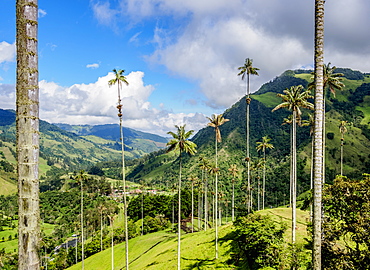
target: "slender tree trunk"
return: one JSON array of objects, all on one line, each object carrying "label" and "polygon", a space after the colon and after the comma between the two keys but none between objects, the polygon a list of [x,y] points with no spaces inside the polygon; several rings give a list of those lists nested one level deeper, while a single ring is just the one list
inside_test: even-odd
[{"label": "slender tree trunk", "polygon": [[177,256],[178,261],[177,262],[178,270],[182,269],[181,268],[181,187],[182,161],[182,153],[180,150],[180,161],[179,159],[180,165],[179,175],[178,192],[178,252]]},{"label": "slender tree trunk", "polygon": [[40,268],[40,260],[38,252],[40,244],[40,234],[39,185],[38,165],[39,159],[39,98],[38,75],[38,53],[37,49],[38,19],[38,4],[37,0],[16,0],[16,26],[17,60],[16,106],[17,152],[18,170],[18,242],[18,269],[29,269],[31,270]]},{"label": "slender tree trunk", "polygon": [[103,239],[102,233],[103,235],[103,226],[102,221],[103,223],[102,216],[102,212],[101,210],[100,223],[100,243],[101,251],[103,250],[102,237]]},{"label": "slender tree trunk", "polygon": [[296,198],[297,194],[296,190],[297,182],[297,173],[296,168],[297,164],[296,153],[296,111],[293,111],[293,115],[292,128],[293,133],[292,140],[293,138],[292,145],[292,166],[293,164],[292,170],[293,174],[292,175],[292,241],[293,245],[295,243],[296,235],[295,230],[296,232]]},{"label": "slender tree trunk", "polygon": [[[126,185],[125,174],[125,165],[124,136],[123,131],[122,116],[118,118],[120,118],[120,135],[121,141],[122,161],[122,173],[123,185],[124,213],[124,217],[125,237],[125,254],[126,270],[130,269],[129,268],[129,257],[128,236],[128,232],[127,203]],[[119,100],[119,105],[120,103],[120,98]]]},{"label": "slender tree trunk", "polygon": [[81,249],[82,265],[82,269],[84,269],[84,224],[83,213],[84,215],[83,206],[84,208],[83,199],[83,181],[82,176],[80,180],[81,182],[81,215],[81,241],[82,245]]},{"label": "slender tree trunk", "polygon": [[263,191],[261,192],[263,192],[262,203],[262,208],[264,211],[265,207],[265,190],[266,174],[266,157],[265,148],[263,152],[264,157],[264,161],[263,174],[263,188],[262,186]]},{"label": "slender tree trunk", "polygon": [[234,221],[234,207],[235,209],[234,200],[234,195],[235,197],[234,192],[235,181],[233,178],[232,185],[232,221]]},{"label": "slender tree trunk", "polygon": [[111,269],[114,270],[114,234],[113,221],[113,217],[110,217],[111,233],[111,249],[112,247],[111,252]]},{"label": "slender tree trunk", "polygon": [[[313,179],[314,171],[313,173],[314,163],[314,138],[312,135],[311,150],[311,161],[310,178],[310,189],[312,193],[313,191]],[[310,200],[310,220],[312,223],[313,219],[313,209],[312,200]]]},{"label": "slender tree trunk", "polygon": [[141,232],[142,230],[141,235],[144,235],[144,212],[143,208],[144,210],[143,204],[143,200],[144,202],[143,197],[144,199],[143,195],[143,191],[142,193],[142,198],[141,213],[141,220],[142,218],[141,230]]},{"label": "slender tree trunk", "polygon": [[205,225],[204,229],[206,232],[208,225],[208,195],[207,197],[208,191],[208,181],[206,173],[205,176],[205,190],[204,197],[205,195],[204,202],[204,213]]},{"label": "slender tree trunk", "polygon": [[[215,258],[218,259],[218,220],[218,197],[218,172],[217,170],[215,177]],[[217,136],[216,139],[215,146],[215,150],[216,156],[215,154],[216,159],[216,163],[215,165],[217,169],[218,167],[218,160],[217,141]]]},{"label": "slender tree trunk", "polygon": [[321,248],[322,226],[322,187],[324,176],[323,160],[324,154],[323,143],[323,135],[324,125],[323,121],[324,109],[323,69],[324,61],[324,6],[325,0],[315,0],[315,77],[315,118],[314,141],[314,192],[313,199],[314,197],[313,226],[313,269],[317,270],[321,269]]},{"label": "slender tree trunk", "polygon": [[342,133],[341,140],[340,161],[340,175],[343,176],[343,154],[344,138],[344,133]]},{"label": "slender tree trunk", "polygon": [[250,213],[252,210],[252,205],[251,186],[250,165],[250,76],[248,72],[247,77],[247,94],[246,103],[247,101],[246,108],[246,150],[247,170],[247,174],[248,194],[248,212]]},{"label": "slender tree trunk", "polygon": [[194,231],[194,191],[193,193],[194,189],[194,185],[192,180],[191,198],[191,216],[192,230],[192,234]]}]

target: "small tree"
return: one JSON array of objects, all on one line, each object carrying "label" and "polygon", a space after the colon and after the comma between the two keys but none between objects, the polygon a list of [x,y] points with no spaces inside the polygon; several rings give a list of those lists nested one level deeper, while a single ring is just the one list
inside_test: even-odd
[{"label": "small tree", "polygon": [[233,254],[231,261],[242,269],[260,269],[266,267],[272,267],[275,269],[280,269],[281,256],[284,244],[284,233],[287,227],[285,223],[281,222],[277,222],[269,216],[262,215],[258,214],[251,214],[245,217],[238,217],[234,223],[236,229],[232,232],[225,236],[224,240],[231,240],[231,247],[229,252]]},{"label": "small tree", "polygon": [[370,263],[370,232],[369,228],[370,220],[370,204],[369,200],[370,196],[370,174],[364,174],[363,178],[359,180],[351,180],[343,176],[339,176],[334,180],[334,184],[328,186],[324,191],[323,202],[325,206],[325,219],[323,225],[323,229],[325,232],[322,245],[322,251],[323,269],[369,269]]}]

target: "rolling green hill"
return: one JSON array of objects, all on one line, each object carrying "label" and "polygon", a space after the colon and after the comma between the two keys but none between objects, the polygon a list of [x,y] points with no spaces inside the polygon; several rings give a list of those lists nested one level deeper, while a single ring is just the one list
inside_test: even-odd
[{"label": "rolling green hill", "polygon": [[[344,174],[352,178],[358,178],[364,173],[369,173],[370,163],[370,110],[368,109],[370,101],[370,75],[348,69],[337,68],[337,72],[344,73],[343,83],[347,86],[341,91],[337,91],[335,96],[329,91],[326,95],[326,182],[331,183],[335,176],[340,173],[340,136],[339,127],[340,121],[348,121],[348,131],[345,135],[344,158]],[[289,125],[282,125],[283,119],[289,115],[289,111],[285,110],[270,111],[282,101],[276,94],[291,86],[300,84],[307,86],[312,76],[309,70],[286,71],[286,72],[265,84],[253,95],[250,109],[251,125],[250,142],[252,163],[262,156],[255,150],[256,142],[261,140],[263,136],[269,136],[275,148],[269,151],[267,157],[267,201],[269,205],[280,205],[289,191],[289,170],[290,130]],[[246,103],[244,97],[224,112],[224,117],[231,120],[220,127],[223,140],[219,145],[219,164],[221,176],[221,184],[228,195],[231,191],[231,178],[227,170],[231,164],[236,164],[241,172],[237,186],[238,193],[243,186],[245,167],[245,117]],[[128,178],[136,181],[143,179],[157,183],[164,179],[168,182],[176,182],[178,170],[178,164],[175,156],[159,152],[144,160],[132,168]],[[204,127],[192,139],[198,146],[198,153],[193,157],[184,157],[184,180],[193,173],[201,179],[201,172],[198,167],[199,155],[214,161],[214,129],[210,127]],[[309,188],[311,155],[311,140],[308,127],[297,127],[297,142],[299,154],[298,167],[298,192],[302,193]],[[252,177],[252,181],[257,182],[258,172],[254,171]],[[308,111],[303,109],[303,120],[308,118]]]},{"label": "rolling green hill", "polygon": [[[130,268],[135,270],[148,269],[159,270],[176,269],[177,265],[177,241],[176,234],[166,231],[158,232],[137,237],[129,240],[129,252]],[[213,228],[209,230],[186,234],[182,235],[181,246],[181,261],[182,269],[237,269],[227,261],[231,258],[229,241],[221,241],[219,248],[219,260],[214,260],[214,241],[215,233]],[[111,269],[111,248],[109,248],[86,259],[84,263],[86,269],[93,270],[102,270]],[[285,233],[285,239],[288,244],[290,240],[291,208],[278,208],[261,211],[261,214],[271,216],[278,221],[283,220],[289,226]],[[303,244],[307,235],[306,227],[308,218],[308,212],[297,210],[297,244]],[[125,242],[114,246],[114,254],[115,262],[114,269],[124,269],[125,265]],[[219,235],[221,240],[226,234],[231,232],[234,228],[230,223],[219,228]],[[81,262],[67,269],[72,270],[81,269]]]}]

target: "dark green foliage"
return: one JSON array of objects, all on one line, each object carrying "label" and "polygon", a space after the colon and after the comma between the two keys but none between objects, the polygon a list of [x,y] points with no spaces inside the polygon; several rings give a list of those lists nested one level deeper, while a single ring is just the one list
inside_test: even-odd
[{"label": "dark green foliage", "polygon": [[14,166],[10,163],[5,160],[0,160],[0,165],[5,172],[13,172],[14,170]]},{"label": "dark green foliage", "polygon": [[344,77],[350,80],[363,80],[364,78],[364,74],[359,71],[357,71],[347,68],[336,68],[334,72],[335,73],[341,73],[345,76]]},{"label": "dark green foliage", "polygon": [[236,265],[241,269],[260,269],[266,267],[271,267],[278,270],[281,263],[283,247],[283,235],[287,227],[285,223],[275,221],[269,216],[263,216],[259,214],[251,214],[244,217],[240,217],[234,222],[235,230],[225,236],[222,240],[231,240],[231,247],[229,251],[232,257],[232,263]]},{"label": "dark green foliage", "polygon": [[292,73],[287,73],[282,74],[282,76],[277,77],[273,80],[261,86],[261,88],[254,94],[263,94],[268,92],[281,93],[283,89],[290,88],[291,86],[295,86],[302,85],[305,89],[309,83],[305,80],[300,78],[293,77],[294,73],[292,70]]},{"label": "dark green foliage", "polygon": [[325,234],[324,234],[322,250],[323,268],[328,269],[370,269],[370,214],[370,175],[366,174],[361,180],[351,180],[345,177],[337,177],[332,185],[326,187],[324,194],[323,200],[325,207],[325,217],[323,227]]},{"label": "dark green foliage", "polygon": [[143,209],[144,217],[148,216],[154,218],[157,216],[162,215],[168,218],[172,216],[172,196],[162,195],[157,195],[145,194],[144,196],[140,195],[133,198],[130,202],[127,210],[130,217],[134,222],[142,218],[141,216],[142,202],[143,204]]},{"label": "dark green foliage", "polygon": [[370,83],[365,83],[363,84],[355,90],[354,94],[349,97],[349,100],[355,104],[356,105],[357,105],[363,102],[363,98],[368,95],[370,95]]},{"label": "dark green foliage", "polygon": [[332,140],[334,139],[334,133],[330,132],[326,134],[327,139]]},{"label": "dark green foliage", "polygon": [[170,223],[168,219],[161,215],[154,217],[146,216],[144,219],[144,232],[142,233],[146,234],[162,230],[167,229],[170,225]]},{"label": "dark green foliage", "polygon": [[94,175],[102,176],[104,175],[104,171],[102,170],[103,169],[97,166],[92,166],[88,171],[89,174]]}]

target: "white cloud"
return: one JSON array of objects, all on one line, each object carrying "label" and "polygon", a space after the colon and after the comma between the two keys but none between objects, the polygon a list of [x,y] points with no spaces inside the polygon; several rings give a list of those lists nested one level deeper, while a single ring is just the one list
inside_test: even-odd
[{"label": "white cloud", "polygon": [[41,18],[46,16],[47,14],[47,12],[45,10],[41,9],[39,9],[38,12],[38,17]]},{"label": "white cloud", "polygon": [[98,22],[104,25],[111,26],[115,23],[116,17],[119,12],[115,10],[110,7],[110,2],[108,1],[104,2],[91,0],[90,3],[91,3],[95,18],[99,21]]},{"label": "white cloud", "polygon": [[8,43],[4,41],[3,41],[1,42],[0,43],[0,63],[7,62],[13,62],[15,61],[16,49],[15,43],[11,44]]},{"label": "white cloud", "polygon": [[99,68],[99,64],[97,63],[92,63],[94,64],[90,64],[86,65],[87,68],[91,68],[94,69]]},{"label": "white cloud", "polygon": [[[85,124],[95,124],[118,123],[117,111],[116,107],[118,99],[117,86],[108,87],[108,81],[114,77],[114,74],[110,72],[106,76],[98,78],[96,82],[89,84],[75,84],[69,87],[64,87],[52,82],[40,81],[39,85],[40,89],[40,118],[47,121],[54,123]],[[161,106],[159,109],[153,108],[148,100],[151,93],[156,89],[151,85],[145,85],[143,81],[144,73],[137,70],[137,72],[132,72],[126,76],[129,86],[122,86],[121,96],[123,108],[123,122],[125,126],[147,132],[164,135],[176,125],[187,124],[189,128],[197,130],[205,126],[206,120],[205,115],[199,114],[175,114]]]},{"label": "white cloud", "polygon": [[[237,76],[237,67],[242,65],[246,57],[254,59],[254,66],[261,68],[259,77],[252,77],[252,91],[257,90],[261,84],[277,76],[287,69],[294,69],[313,65],[314,3],[307,1],[287,0],[283,1],[269,0],[201,0],[122,0],[123,13],[136,21],[152,19],[158,22],[153,34],[153,43],[157,45],[155,51],[148,57],[149,61],[163,65],[173,73],[197,82],[201,90],[208,99],[207,104],[212,107],[227,108],[244,94],[244,85]],[[326,22],[325,37],[325,61],[340,66],[351,67],[366,72],[370,72],[370,63],[365,59],[370,59],[370,32],[366,28],[370,23],[370,0],[339,1],[327,1],[325,18]],[[161,17],[165,21],[172,20],[173,24],[169,23],[160,24]]]}]

